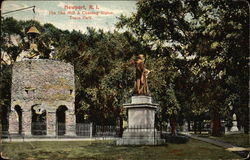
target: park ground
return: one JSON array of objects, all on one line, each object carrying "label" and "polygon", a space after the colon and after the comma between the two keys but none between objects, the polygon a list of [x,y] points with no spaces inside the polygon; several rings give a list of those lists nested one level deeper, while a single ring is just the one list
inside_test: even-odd
[{"label": "park ground", "polygon": [[[204,142],[190,138],[188,142],[182,144],[168,143],[162,146],[116,146],[114,140],[69,141],[54,141],[46,142],[48,141],[22,142],[5,142],[0,145],[0,149],[3,151],[4,155],[12,159],[25,159],[29,160],[42,159],[51,159],[55,160],[70,159],[76,159],[99,160],[155,160],[178,159],[243,159],[239,155],[232,152],[228,151],[224,148],[220,147]],[[249,145],[249,139],[248,135],[240,134],[242,135],[230,135],[223,137],[219,138],[219,140],[225,140],[229,142],[233,143],[237,142],[239,146],[244,146]],[[241,144],[239,144],[237,140],[242,139]]]},{"label": "park ground", "polygon": [[210,137],[210,138],[218,140],[232,144],[237,146],[244,147],[250,147],[249,145],[250,141],[250,139],[248,138],[250,138],[248,134],[243,134],[243,133],[241,134],[233,134],[220,137]]}]

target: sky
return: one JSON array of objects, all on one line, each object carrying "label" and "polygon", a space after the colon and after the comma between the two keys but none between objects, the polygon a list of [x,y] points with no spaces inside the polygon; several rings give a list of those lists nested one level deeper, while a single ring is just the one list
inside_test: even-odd
[{"label": "sky", "polygon": [[87,27],[93,27],[97,29],[102,29],[105,31],[110,31],[112,32],[115,28],[115,24],[117,21],[117,17],[122,14],[127,16],[131,15],[131,13],[136,11],[136,1],[30,1],[21,1],[19,0],[15,1],[11,1],[7,0],[2,3],[2,13],[14,10],[28,7],[35,6],[35,14],[33,13],[32,8],[30,9],[20,11],[1,15],[4,17],[12,17],[18,20],[30,20],[34,19],[40,22],[41,24],[50,23],[59,28],[63,30],[68,30],[72,31],[73,29],[82,31],[83,33],[87,31]]}]

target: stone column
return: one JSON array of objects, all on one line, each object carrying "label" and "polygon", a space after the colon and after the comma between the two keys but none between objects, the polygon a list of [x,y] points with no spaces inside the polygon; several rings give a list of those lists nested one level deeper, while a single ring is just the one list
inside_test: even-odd
[{"label": "stone column", "polygon": [[188,123],[185,119],[184,122],[184,123],[182,127],[182,132],[188,132]]},{"label": "stone column", "polygon": [[56,136],[56,112],[54,111],[48,111],[47,114],[47,135],[50,136]]},{"label": "stone column", "polygon": [[66,127],[66,131],[65,135],[70,136],[76,136],[75,125],[76,124],[75,115],[74,111],[70,110],[68,110],[65,112],[66,116],[66,125],[65,123]]},{"label": "stone column", "polygon": [[233,125],[230,131],[233,132],[238,132],[239,130],[237,126],[236,115],[237,114],[233,114]]},{"label": "stone column", "polygon": [[9,118],[9,133],[12,134],[19,134],[19,121],[17,112],[15,110],[11,110]]},{"label": "stone column", "polygon": [[32,121],[31,117],[32,119],[31,114],[31,110],[23,110],[22,119],[22,133],[26,136],[31,136],[31,122]]}]

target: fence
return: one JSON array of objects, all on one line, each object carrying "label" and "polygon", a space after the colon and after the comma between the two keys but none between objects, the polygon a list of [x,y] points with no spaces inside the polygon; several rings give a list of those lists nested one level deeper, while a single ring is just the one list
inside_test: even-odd
[{"label": "fence", "polygon": [[163,139],[161,139],[161,132],[159,131],[157,131],[156,127],[151,125],[140,125],[132,126],[130,125],[129,127],[124,130],[122,138],[117,141],[117,145],[159,145],[164,144],[165,140]]},{"label": "fence", "polygon": [[92,123],[77,123],[76,126],[76,135],[80,137],[87,137],[92,138],[93,134],[92,135],[93,131],[92,133],[93,128]]},{"label": "fence", "polygon": [[94,131],[93,136],[96,137],[119,137],[120,129],[118,126],[103,126],[97,125],[95,126],[94,127]]},{"label": "fence", "polygon": [[1,134],[0,134],[2,138],[7,138],[9,134],[8,130],[9,126],[5,124],[3,125],[0,124],[2,128],[2,133],[0,130]]},{"label": "fence", "polygon": [[31,134],[34,135],[46,135],[47,131],[47,127],[46,123],[38,122],[34,123],[31,123]]},{"label": "fence", "polygon": [[158,132],[154,126],[130,126],[130,127],[125,129],[125,131],[123,135],[123,138],[138,139],[142,139],[146,138],[150,139],[154,139],[160,136],[159,131]]},{"label": "fence", "polygon": [[[55,128],[56,138],[72,137],[72,133],[73,133],[73,137],[84,138],[94,138],[103,137],[101,138],[108,137],[119,137],[122,129],[118,126],[112,125],[96,125],[92,123],[78,123],[75,125],[68,126],[67,127],[65,123],[57,123]],[[31,124],[31,134],[35,136],[48,137],[47,134],[47,124],[45,123],[37,123],[37,122]],[[20,137],[25,138],[25,134],[21,133],[13,135],[9,133],[9,125],[4,124],[6,125],[2,125],[2,131],[0,135],[2,135],[2,138]]]},{"label": "fence", "polygon": [[190,125],[189,131],[196,132],[210,132],[211,130],[211,123],[209,122],[200,122],[194,123],[196,122],[191,122]]}]

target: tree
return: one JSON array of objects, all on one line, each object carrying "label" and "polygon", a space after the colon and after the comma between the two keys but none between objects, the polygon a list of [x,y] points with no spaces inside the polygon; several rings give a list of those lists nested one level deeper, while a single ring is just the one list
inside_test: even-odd
[{"label": "tree", "polygon": [[[248,96],[246,90],[248,77],[247,70],[247,46],[243,44],[247,43],[248,27],[248,8],[245,2],[225,1],[218,1],[214,2],[208,1],[170,1],[156,0],[152,1],[139,1],[137,4],[137,12],[130,17],[120,16],[120,20],[116,27],[120,28],[124,27],[135,35],[142,43],[150,48],[149,54],[154,57],[169,58],[180,73],[179,77],[187,81],[190,85],[184,82],[193,93],[186,92],[179,92],[183,87],[177,77],[174,82],[175,86],[174,88],[179,102],[189,113],[194,113],[200,115],[208,111],[213,122],[212,134],[216,136],[220,136],[220,121],[229,105],[224,103],[230,99],[230,95],[235,94],[239,96],[241,106],[247,111],[247,103],[243,99]],[[238,91],[230,89],[234,85],[230,81],[226,86],[224,82],[233,77],[242,84],[236,83],[241,86],[242,90],[240,96]],[[240,37],[244,37],[239,41],[235,40]],[[245,70],[238,74],[239,69]],[[186,66],[188,69],[183,69],[182,65]],[[249,115],[244,115],[246,121]],[[235,78],[240,76],[244,78]],[[188,94],[192,96],[182,95]],[[246,130],[248,128],[245,124]]]},{"label": "tree", "polygon": [[[24,34],[22,31],[22,27],[20,23],[16,20],[8,17],[9,18],[3,19],[3,20],[1,28],[1,54],[3,57],[1,57],[1,61],[4,61],[3,56],[7,56],[10,62],[10,63],[14,63],[19,55],[21,54],[22,50],[25,46],[24,39]],[[7,64],[9,62],[3,62]],[[13,42],[15,41],[16,43]]]},{"label": "tree", "polygon": [[[224,1],[216,2],[204,1],[200,9],[200,14],[195,15],[199,17],[198,25],[193,26],[195,29],[193,33],[189,35],[191,45],[186,46],[190,53],[196,53],[194,60],[198,61],[191,67],[194,74],[198,76],[205,76],[204,82],[208,85],[204,89],[204,93],[207,93],[208,107],[211,113],[211,117],[213,120],[213,126],[212,135],[220,135],[220,119],[225,118],[225,113],[229,108],[228,101],[232,95],[237,94],[241,102],[241,106],[247,111],[247,101],[243,101],[248,96],[246,91],[248,81],[247,49],[246,43],[248,39],[248,21],[247,17],[248,13],[248,6],[243,2],[229,2]],[[232,89],[235,83],[226,83],[229,77],[231,80],[232,76],[242,82],[237,86],[243,89],[240,95],[235,87],[232,91]],[[244,114],[245,122],[248,123],[248,115]],[[240,41],[236,40],[240,37],[242,37]],[[244,130],[248,130],[247,124]],[[243,71],[240,74],[239,71]],[[240,78],[236,77],[240,76]]]},{"label": "tree", "polygon": [[59,46],[59,50],[55,56],[57,58],[71,63],[74,65],[76,77],[76,100],[77,122],[90,121],[100,125],[115,124],[118,117],[122,124],[123,113],[121,108],[123,103],[126,99],[126,95],[132,94],[129,92],[133,87],[131,80],[131,72],[133,68],[130,64],[131,59],[135,53],[139,52],[140,47],[130,34],[126,33],[120,33],[116,32],[112,33],[108,32],[105,33],[101,30],[96,30],[89,27],[87,33],[83,34],[74,30],[66,36],[62,42],[62,44],[68,44]]},{"label": "tree", "polygon": [[164,122],[167,122],[169,118],[170,125],[172,129],[172,134],[176,134],[178,113],[179,113],[180,108],[178,100],[177,102],[176,94],[174,88],[174,81],[175,79],[178,75],[179,74],[176,67],[174,65],[172,60],[166,57],[159,57],[151,58],[149,57],[146,61],[146,65],[147,67],[150,71],[148,79],[149,91],[152,96],[157,103],[159,103],[160,108],[160,112],[158,115],[158,119],[160,127],[164,126]]}]

